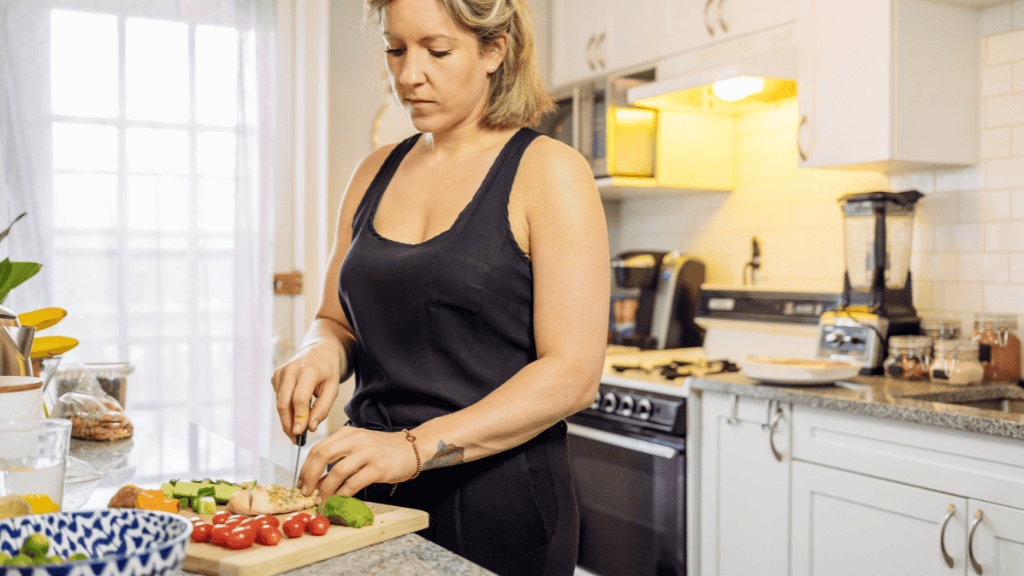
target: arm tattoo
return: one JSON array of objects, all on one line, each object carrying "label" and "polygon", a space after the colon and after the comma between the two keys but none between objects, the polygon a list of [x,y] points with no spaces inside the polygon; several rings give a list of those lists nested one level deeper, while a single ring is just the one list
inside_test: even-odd
[{"label": "arm tattoo", "polygon": [[463,462],[465,448],[456,446],[453,444],[447,444],[443,441],[439,441],[437,451],[433,457],[422,464],[422,470],[454,465]]}]

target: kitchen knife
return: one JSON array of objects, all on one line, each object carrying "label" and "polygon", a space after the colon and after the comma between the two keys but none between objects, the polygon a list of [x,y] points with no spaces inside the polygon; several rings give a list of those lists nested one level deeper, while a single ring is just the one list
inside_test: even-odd
[{"label": "kitchen knife", "polygon": [[301,449],[306,443],[306,439],[307,431],[304,431],[296,437],[296,442],[297,450],[293,481],[293,489],[291,495],[291,500],[294,501],[295,494],[299,473]]}]

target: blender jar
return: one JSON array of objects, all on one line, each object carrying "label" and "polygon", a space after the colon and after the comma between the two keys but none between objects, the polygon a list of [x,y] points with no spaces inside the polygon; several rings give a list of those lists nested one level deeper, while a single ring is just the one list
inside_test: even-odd
[{"label": "blender jar", "polygon": [[[876,270],[880,268],[884,271],[884,287],[896,289],[904,287],[909,270],[913,219],[916,201],[923,195],[917,191],[899,192],[875,192],[848,194],[838,200],[843,204],[845,243],[845,261],[851,287],[864,292],[874,287]],[[884,250],[880,250],[875,243],[884,241]],[[885,260],[883,266],[878,260]]]}]

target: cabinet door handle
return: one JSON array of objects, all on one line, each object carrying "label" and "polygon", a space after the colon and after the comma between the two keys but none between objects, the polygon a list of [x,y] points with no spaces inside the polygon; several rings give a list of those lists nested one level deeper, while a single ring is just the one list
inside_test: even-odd
[{"label": "cabinet door handle", "polygon": [[723,5],[726,0],[718,0],[717,11],[718,20],[723,32],[728,32],[728,26],[723,16]]},{"label": "cabinet door handle", "polygon": [[769,442],[770,448],[776,460],[780,462],[783,461],[783,456],[776,448],[774,442],[774,435],[783,414],[781,403],[777,407],[775,413],[772,418],[769,431]]},{"label": "cabinet door handle", "polygon": [[731,414],[727,421],[728,424],[733,425],[737,424],[741,421],[738,418],[738,412],[739,394],[732,394],[732,401]]},{"label": "cabinet door handle", "polygon": [[710,22],[709,17],[709,12],[710,8],[714,2],[714,0],[707,0],[704,9],[704,19],[706,28],[710,36],[714,36],[715,32],[713,27]]},{"label": "cabinet door handle", "polygon": [[593,49],[596,41],[596,37],[592,35],[588,40],[586,47],[586,55],[587,61],[589,68],[593,71],[596,69],[593,57]]},{"label": "cabinet door handle", "polygon": [[605,40],[606,36],[605,32],[601,32],[597,38],[595,45],[595,56],[596,66],[600,69],[605,69],[605,63],[602,54],[602,46]]},{"label": "cabinet door handle", "polygon": [[982,567],[975,558],[973,552],[973,540],[975,532],[983,519],[983,512],[979,508],[976,512],[970,528],[968,539],[968,556],[972,566],[976,573],[979,575],[983,574]]},{"label": "cabinet door handle", "polygon": [[943,520],[940,535],[940,550],[944,561],[949,568],[953,568],[954,564],[954,560],[948,553],[945,547],[944,540],[944,535],[947,525],[955,513],[955,506],[951,503],[948,507]]},{"label": "cabinet door handle", "polygon": [[796,142],[799,155],[802,161],[807,162],[807,155],[802,148],[800,138],[801,131],[803,127],[807,121],[808,117],[804,114],[800,119],[796,133]]}]

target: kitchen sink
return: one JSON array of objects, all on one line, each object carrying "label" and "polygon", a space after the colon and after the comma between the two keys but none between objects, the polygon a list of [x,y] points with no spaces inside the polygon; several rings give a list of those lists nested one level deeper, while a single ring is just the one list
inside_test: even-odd
[{"label": "kitchen sink", "polygon": [[1024,414],[1024,399],[1016,398],[994,398],[990,399],[955,401],[943,401],[942,403],[982,409],[999,411],[1018,414]]}]

